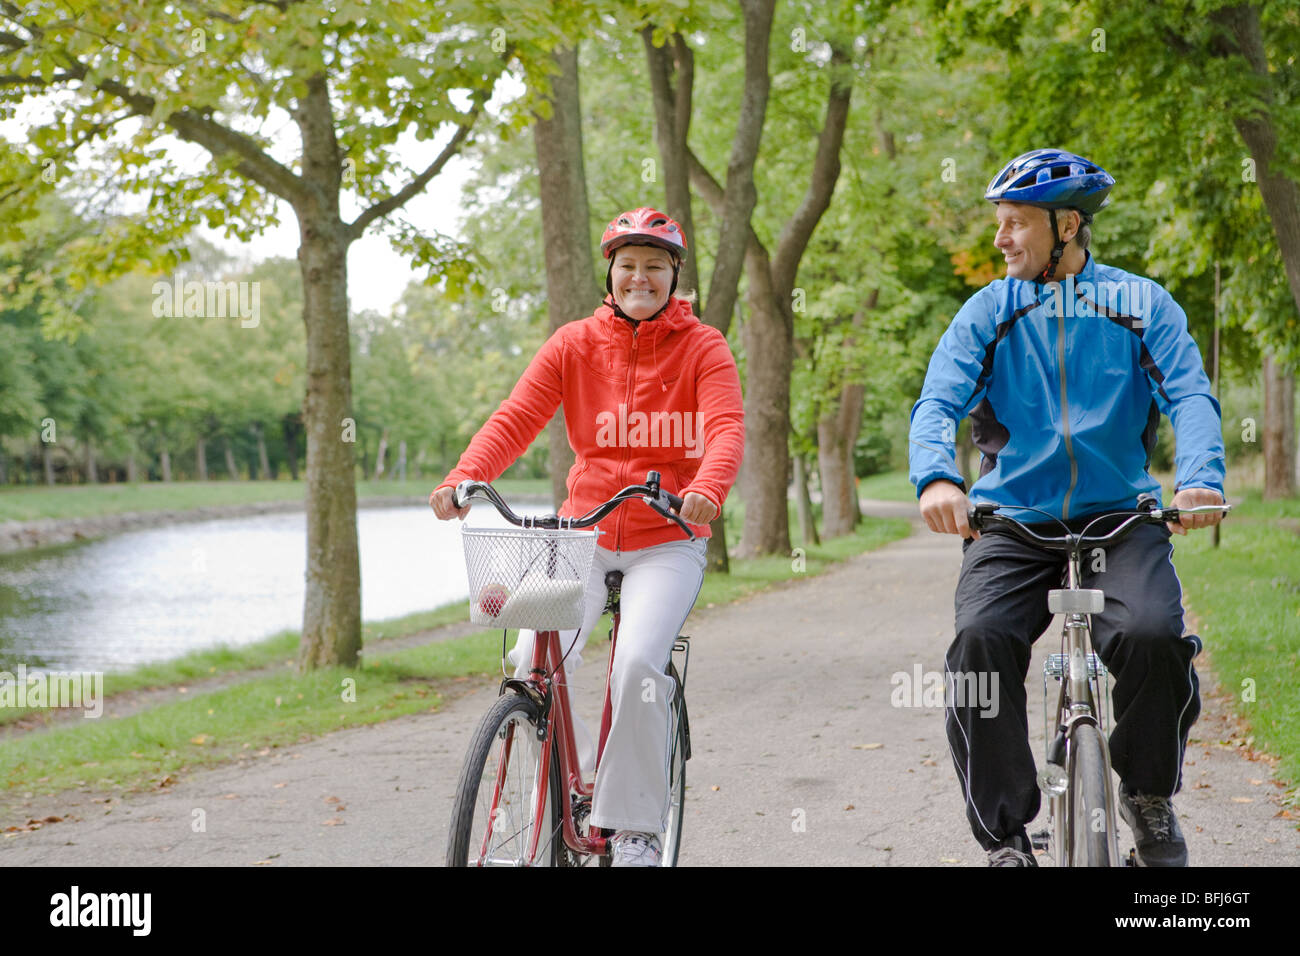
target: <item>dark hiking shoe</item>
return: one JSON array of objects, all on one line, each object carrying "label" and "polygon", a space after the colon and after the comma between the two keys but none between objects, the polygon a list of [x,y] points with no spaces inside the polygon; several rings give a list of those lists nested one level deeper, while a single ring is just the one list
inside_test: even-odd
[{"label": "dark hiking shoe", "polygon": [[993,867],[1038,867],[1037,862],[1032,853],[1032,846],[1026,836],[1017,835],[1004,841],[999,845],[990,850],[988,854],[988,866]]},{"label": "dark hiking shoe", "polygon": [[1188,862],[1187,848],[1169,798],[1131,792],[1122,781],[1119,790],[1121,816],[1132,829],[1137,843],[1138,865],[1151,867],[1186,867]]}]

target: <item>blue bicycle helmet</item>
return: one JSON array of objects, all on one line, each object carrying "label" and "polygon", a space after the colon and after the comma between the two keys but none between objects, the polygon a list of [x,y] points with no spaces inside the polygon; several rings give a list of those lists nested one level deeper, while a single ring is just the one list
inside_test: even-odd
[{"label": "blue bicycle helmet", "polygon": [[1108,195],[1116,181],[1105,170],[1083,157],[1059,149],[1036,149],[1018,156],[1009,163],[994,177],[985,193],[985,199],[996,203],[1003,201],[1030,204],[1048,209],[1054,240],[1050,264],[1039,278],[1045,282],[1052,278],[1065,247],[1059,236],[1055,210],[1065,208],[1079,210],[1086,224],[1108,201]]},{"label": "blue bicycle helmet", "polygon": [[1109,192],[1116,180],[1097,165],[1078,155],[1055,149],[1037,149],[1019,156],[1006,165],[989,184],[985,198],[995,203],[1002,201],[1025,203],[1050,208],[1075,208],[1089,218],[1107,204]]}]

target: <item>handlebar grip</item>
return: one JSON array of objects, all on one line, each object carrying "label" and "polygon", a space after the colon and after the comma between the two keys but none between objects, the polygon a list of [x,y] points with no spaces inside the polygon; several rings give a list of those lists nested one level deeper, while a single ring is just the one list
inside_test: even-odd
[{"label": "handlebar grip", "polygon": [[466,479],[461,482],[453,489],[452,502],[453,506],[458,509],[465,507],[470,488],[475,482],[469,479]]},{"label": "handlebar grip", "polygon": [[975,531],[983,530],[984,526],[984,517],[994,515],[999,505],[991,503],[980,503],[974,505],[969,509],[967,514],[969,527]]},{"label": "handlebar grip", "polygon": [[684,503],[682,498],[670,492],[663,491],[664,496],[669,503],[673,510],[680,513],[682,507]]}]

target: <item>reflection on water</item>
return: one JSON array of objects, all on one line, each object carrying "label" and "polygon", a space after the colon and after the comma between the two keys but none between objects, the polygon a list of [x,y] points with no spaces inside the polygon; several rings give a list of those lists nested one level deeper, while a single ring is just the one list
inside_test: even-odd
[{"label": "reflection on water", "polygon": [[[0,670],[12,671],[17,664],[67,670],[121,670],[224,643],[233,646],[254,642],[280,631],[300,628],[304,601],[306,516],[300,512],[221,520],[128,532],[94,542],[0,555]],[[408,508],[370,509],[358,513],[363,617],[368,621],[396,617],[468,597],[458,521],[439,522],[426,505]],[[505,524],[489,506],[478,504],[468,522],[475,526]],[[541,513],[544,508],[516,508],[521,513]]]}]

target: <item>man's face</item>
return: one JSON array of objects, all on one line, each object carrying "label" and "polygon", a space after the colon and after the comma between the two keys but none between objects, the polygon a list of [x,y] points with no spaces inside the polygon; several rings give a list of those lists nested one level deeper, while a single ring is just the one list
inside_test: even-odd
[{"label": "man's face", "polygon": [[[1053,240],[1048,210],[1036,206],[1010,202],[999,202],[997,206],[998,229],[995,238],[995,246],[1004,254],[1008,277],[1023,280],[1033,280],[1045,270],[1049,264]],[[1058,211],[1058,228],[1063,230],[1070,220]]]}]

